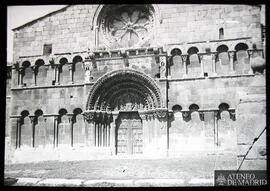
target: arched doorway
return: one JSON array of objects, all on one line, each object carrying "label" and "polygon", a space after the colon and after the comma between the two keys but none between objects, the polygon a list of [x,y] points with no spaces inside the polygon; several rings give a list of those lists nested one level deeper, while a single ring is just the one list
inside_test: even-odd
[{"label": "arched doorway", "polygon": [[[145,145],[150,141],[144,141],[144,139],[150,140],[150,136],[154,134],[156,139],[162,136],[162,131],[165,131],[164,123],[161,131],[161,123],[160,119],[166,115],[166,109],[162,108],[163,104],[159,88],[155,81],[150,77],[141,72],[131,69],[125,68],[127,69],[117,70],[106,74],[97,80],[97,81],[91,88],[86,106],[85,117],[89,124],[93,124],[88,128],[93,129],[93,139],[96,147],[105,146],[110,147],[114,149],[113,153],[118,154],[143,154]],[[105,145],[103,143],[105,139]]]}]

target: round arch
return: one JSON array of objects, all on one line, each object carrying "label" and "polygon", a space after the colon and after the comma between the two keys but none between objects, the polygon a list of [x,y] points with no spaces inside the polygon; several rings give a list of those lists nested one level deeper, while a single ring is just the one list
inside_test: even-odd
[{"label": "round arch", "polygon": [[[108,73],[99,78],[93,86],[90,91],[86,105],[86,110],[98,110],[100,109],[105,110],[110,110],[116,108],[116,105],[119,101],[119,96],[126,95],[126,100],[130,96],[130,101],[134,102],[138,102],[143,105],[143,109],[154,109],[162,107],[162,103],[160,91],[155,81],[150,77],[141,72],[131,69],[123,69],[119,70],[116,70]],[[138,99],[134,101],[133,97],[136,97],[137,95]]]}]

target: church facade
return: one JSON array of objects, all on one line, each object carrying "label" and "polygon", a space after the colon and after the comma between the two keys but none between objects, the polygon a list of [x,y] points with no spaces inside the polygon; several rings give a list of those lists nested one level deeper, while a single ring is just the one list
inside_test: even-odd
[{"label": "church facade", "polygon": [[[232,156],[236,168],[255,137],[259,135],[266,125],[265,116],[264,44],[261,21],[261,6],[253,5],[204,5],[143,4],[139,5],[71,5],[14,29],[14,61],[9,68],[10,76],[8,80],[11,85],[6,128],[6,156],[9,152],[8,160],[14,163],[19,162],[74,159],[79,160],[116,157],[175,157],[196,153],[207,154],[226,153]],[[254,169],[266,169],[266,154],[265,132],[259,140],[249,161],[253,164]]]}]

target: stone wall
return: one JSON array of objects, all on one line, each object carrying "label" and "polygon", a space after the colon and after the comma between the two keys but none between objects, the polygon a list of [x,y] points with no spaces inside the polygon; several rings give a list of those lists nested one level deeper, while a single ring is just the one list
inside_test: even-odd
[{"label": "stone wall", "polygon": [[[256,6],[240,5],[198,5],[194,4],[190,5],[181,4],[159,4],[159,10],[155,10],[162,20],[162,23],[156,21],[156,34],[155,43],[163,46],[164,44],[193,42],[215,40],[219,40],[219,29],[224,28],[224,39],[247,37],[252,37],[254,42],[259,49],[261,47],[260,8]],[[77,52],[87,50],[86,48],[95,49],[95,31],[91,29],[92,21],[96,9],[99,5],[74,5],[63,9],[55,13],[49,15],[32,23],[14,31],[14,61],[20,56],[43,55],[43,44],[52,44],[52,53]],[[100,47],[104,46],[101,41]],[[201,47],[198,51],[202,52]]]},{"label": "stone wall", "polygon": [[[239,96],[240,100],[237,106],[237,125],[236,123],[237,130],[237,134],[238,166],[240,165],[244,157],[252,144],[254,143],[253,147],[245,158],[246,158],[242,165],[241,169],[246,170],[253,170],[257,169],[264,170],[266,169],[266,131],[263,131],[266,126],[266,96],[265,75],[256,75],[252,80],[250,86],[246,92],[242,92]],[[260,138],[254,142],[254,139],[258,137]]]},{"label": "stone wall", "polygon": [[[155,125],[154,117],[145,121],[148,127],[154,126],[162,129],[162,139],[153,141],[161,148],[168,143],[169,156],[180,154],[187,148],[212,154],[216,151],[213,146],[218,145],[221,152],[227,151],[236,155],[236,144],[241,151],[239,139],[242,133],[237,132],[236,126],[241,126],[238,117],[245,116],[247,106],[242,109],[238,104],[240,91],[246,93],[254,77],[250,64],[251,59],[261,56],[256,50],[249,51],[254,44],[261,49],[260,7],[255,6],[239,5],[185,5],[161,4],[155,7],[156,18],[154,40],[149,48],[130,50],[126,52],[118,49],[114,55],[113,50],[101,50],[104,46],[102,38],[97,44],[97,36],[102,35],[100,30],[96,35],[93,19],[97,19],[97,11],[101,6],[95,5],[75,5],[67,7],[15,30],[14,39],[14,60],[21,62],[18,68],[15,64],[12,73],[13,77],[11,94],[12,100],[11,107],[10,132],[12,149],[19,145],[18,137],[25,137],[23,144],[30,146],[35,142],[39,147],[56,145],[55,140],[59,140],[58,145],[69,145],[72,141],[76,145],[94,143],[93,137],[88,136],[89,124],[84,124],[81,114],[75,111],[84,111],[91,86],[103,75],[113,70],[119,70],[127,67],[142,72],[153,79],[157,83],[161,93],[163,107],[168,108],[170,116],[166,122],[162,120],[162,125]],[[44,44],[52,44],[52,52],[50,56],[42,56]],[[91,80],[87,80],[87,62],[91,64]],[[248,48],[236,50],[236,46],[242,43]],[[20,118],[23,112],[28,112],[28,117]],[[222,39],[219,34],[222,27],[224,33]],[[76,54],[80,55],[80,60],[74,58]],[[38,110],[42,111],[42,116],[37,115]],[[36,137],[30,136],[34,129]],[[227,108],[221,108],[222,104],[227,104]],[[206,48],[210,48],[210,52],[206,54]],[[248,145],[252,137],[244,143]],[[41,61],[44,57],[43,64],[38,65]],[[166,132],[165,125],[170,129]],[[89,49],[90,53],[83,53]],[[219,47],[222,51],[216,52]],[[235,119],[234,109],[237,113]]]}]

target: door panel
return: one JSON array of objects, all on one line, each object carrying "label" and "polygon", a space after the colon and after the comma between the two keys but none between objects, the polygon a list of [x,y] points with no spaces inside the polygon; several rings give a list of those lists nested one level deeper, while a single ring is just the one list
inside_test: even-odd
[{"label": "door panel", "polygon": [[118,146],[117,151],[119,154],[122,153],[126,153],[128,152],[127,147],[128,143],[127,134],[127,129],[125,128],[119,128],[118,133],[118,141],[117,139],[118,143]]},{"label": "door panel", "polygon": [[143,143],[142,136],[142,130],[143,129],[139,128],[134,129],[136,128],[132,129],[132,136],[133,142],[132,140],[133,145],[132,143],[133,154],[142,154],[142,141]]},{"label": "door panel", "polygon": [[143,137],[142,130],[142,123],[138,113],[132,112],[128,113],[121,113],[119,117],[119,120],[117,126],[117,154],[142,154]]}]

